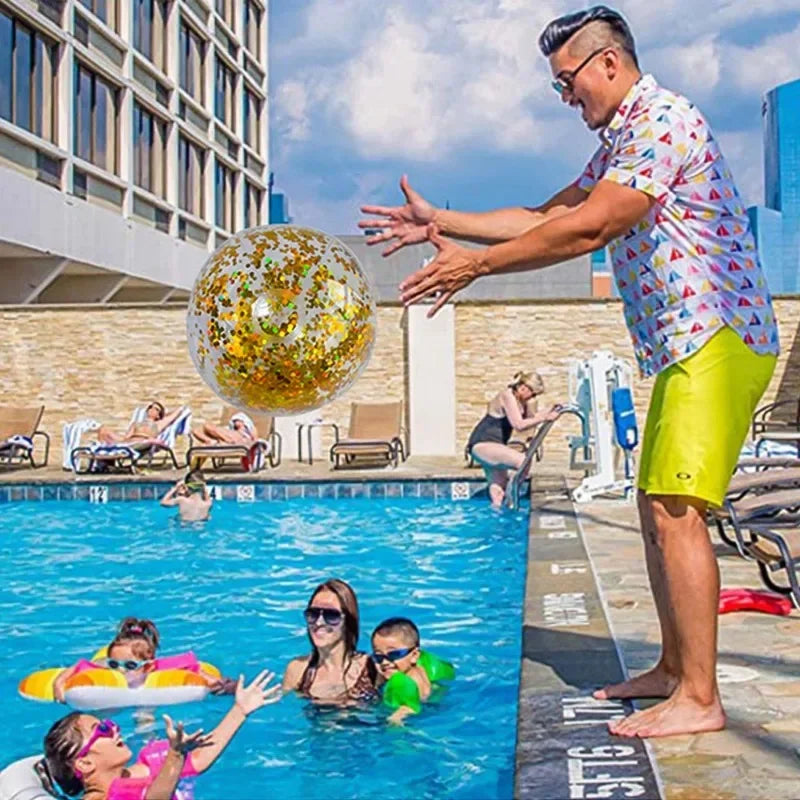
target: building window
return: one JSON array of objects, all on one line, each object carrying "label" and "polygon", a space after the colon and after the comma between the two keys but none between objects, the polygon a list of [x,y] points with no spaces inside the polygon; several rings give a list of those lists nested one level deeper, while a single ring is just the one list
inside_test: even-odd
[{"label": "building window", "polygon": [[260,224],[260,212],[263,194],[261,190],[250,182],[245,180],[244,205],[244,224],[247,228],[256,226]]},{"label": "building window", "polygon": [[259,60],[261,56],[261,24],[262,12],[260,8],[250,0],[244,0],[244,40],[246,48]]},{"label": "building window", "polygon": [[167,123],[141,106],[138,102],[134,102],[134,121],[133,128],[134,150],[134,181],[136,185],[161,197],[166,197],[165,167],[166,159]]},{"label": "building window", "polygon": [[244,131],[243,131],[245,143],[257,152],[260,152],[261,130],[261,101],[257,96],[246,88],[243,93],[243,111]]},{"label": "building window", "polygon": [[166,3],[162,0],[133,0],[134,28],[133,42],[135,49],[152,61],[153,64],[163,71],[166,65],[165,40],[166,14]]},{"label": "building window", "polygon": [[0,12],[0,117],[45,139],[55,142],[55,76],[57,56],[57,46],[13,17]]},{"label": "building window", "polygon": [[200,103],[204,102],[203,66],[205,46],[205,41],[183,22],[180,27],[180,85],[190,96]]},{"label": "building window", "polygon": [[74,116],[75,132],[74,152],[79,157],[111,172],[117,172],[117,123],[118,89],[82,65],[78,63],[75,68],[75,112]]},{"label": "building window", "polygon": [[201,218],[204,212],[204,193],[203,189],[204,175],[205,151],[183,136],[180,136],[178,157],[179,169],[179,206],[184,210]]},{"label": "building window", "polygon": [[215,0],[215,6],[217,14],[224,20],[231,29],[233,29],[234,9],[234,0]]},{"label": "building window", "polygon": [[117,17],[116,0],[79,0],[80,3],[113,30],[117,31]]},{"label": "building window", "polygon": [[217,56],[215,74],[215,99],[214,106],[215,116],[226,125],[229,129],[233,129],[233,107],[235,95],[235,78],[233,72],[224,65]]},{"label": "building window", "polygon": [[217,226],[232,232],[235,228],[235,177],[233,172],[218,161],[216,165],[215,178],[215,222]]}]

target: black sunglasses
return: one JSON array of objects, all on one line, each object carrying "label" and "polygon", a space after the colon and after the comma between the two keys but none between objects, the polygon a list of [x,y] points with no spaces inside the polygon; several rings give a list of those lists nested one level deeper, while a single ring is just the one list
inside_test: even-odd
[{"label": "black sunglasses", "polygon": [[404,648],[391,651],[384,654],[372,652],[372,660],[377,664],[381,664],[385,659],[391,662],[395,662],[403,658],[413,651],[414,647],[409,648]]},{"label": "black sunglasses", "polygon": [[550,84],[561,97],[565,91],[573,92],[575,79],[580,71],[597,55],[609,49],[608,45],[593,51],[573,70],[569,71],[562,71]]},{"label": "black sunglasses", "polygon": [[147,659],[139,661],[135,660],[119,660],[111,658],[107,658],[106,663],[107,667],[113,670],[133,671],[147,666],[151,663],[152,659]]},{"label": "black sunglasses", "polygon": [[314,624],[322,617],[324,624],[331,626],[337,626],[342,622],[343,616],[343,612],[332,608],[316,607],[310,606],[304,610],[304,616],[306,623],[310,625]]}]

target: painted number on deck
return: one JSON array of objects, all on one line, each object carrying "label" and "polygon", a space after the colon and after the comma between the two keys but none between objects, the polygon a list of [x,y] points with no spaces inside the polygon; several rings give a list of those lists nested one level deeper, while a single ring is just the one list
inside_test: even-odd
[{"label": "painted number on deck", "polygon": [[585,626],[590,624],[583,591],[574,593],[552,593],[543,595],[543,609],[545,625],[549,627],[562,627]]}]

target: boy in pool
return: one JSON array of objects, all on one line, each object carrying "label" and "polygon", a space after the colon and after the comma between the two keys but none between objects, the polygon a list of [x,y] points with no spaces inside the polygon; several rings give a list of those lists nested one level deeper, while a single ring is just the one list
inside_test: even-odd
[{"label": "boy in pool", "polygon": [[189,472],[184,480],[176,483],[160,501],[161,505],[167,507],[178,507],[180,519],[185,522],[196,521],[204,521],[208,519],[213,502],[203,475],[198,469]]},{"label": "boy in pool", "polygon": [[[401,689],[397,694],[397,707],[388,720],[392,724],[401,724],[406,717],[419,711],[422,703],[430,697],[432,684],[427,672],[418,664],[421,655],[419,629],[409,618],[395,617],[382,621],[372,633],[372,658],[376,665],[380,677],[385,685],[384,699],[387,700],[390,679],[394,685],[401,684]],[[408,680],[398,679],[399,674],[403,674]],[[389,704],[396,705],[396,701]]]}]

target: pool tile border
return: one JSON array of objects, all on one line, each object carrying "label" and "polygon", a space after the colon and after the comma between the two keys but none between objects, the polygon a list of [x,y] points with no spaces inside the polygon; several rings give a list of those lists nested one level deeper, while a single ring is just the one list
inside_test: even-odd
[{"label": "pool tile border", "polygon": [[[426,478],[400,479],[394,478],[387,480],[337,481],[282,480],[274,481],[227,481],[209,484],[216,500],[235,502],[264,501],[281,501],[298,498],[337,499],[372,499],[415,498],[455,501],[470,499],[485,494],[485,481],[475,479],[457,480],[450,478]],[[163,495],[171,485],[172,481],[132,482],[81,481],[73,483],[0,483],[0,503],[69,501],[110,502],[153,500]]]}]

